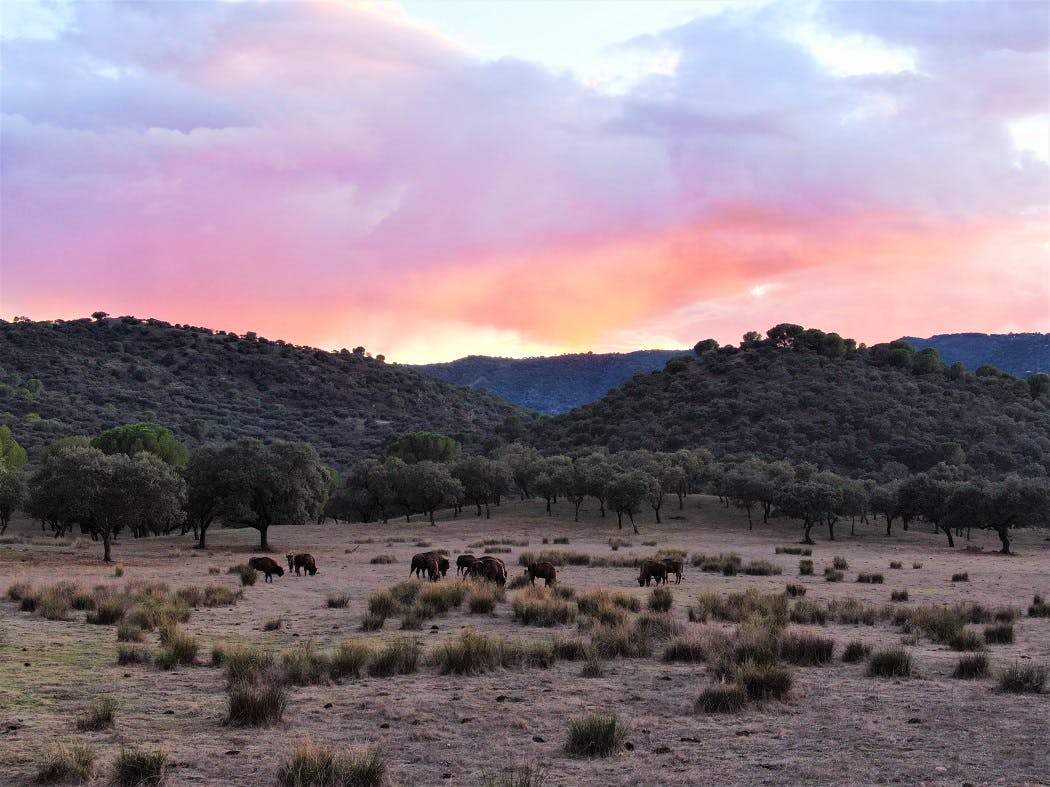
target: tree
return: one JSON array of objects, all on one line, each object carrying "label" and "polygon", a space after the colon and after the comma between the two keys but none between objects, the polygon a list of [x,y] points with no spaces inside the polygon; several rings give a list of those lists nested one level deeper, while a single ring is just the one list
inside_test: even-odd
[{"label": "tree", "polygon": [[1030,394],[1033,399],[1042,396],[1050,396],[1050,375],[1043,373],[1036,373],[1031,375],[1027,378]]},{"label": "tree", "polygon": [[693,349],[695,354],[699,357],[718,349],[719,345],[717,341],[713,339],[707,339],[697,342]]},{"label": "tree", "polygon": [[270,526],[279,522],[291,525],[302,525],[316,520],[325,503],[326,481],[322,466],[315,450],[307,444],[279,441],[266,445],[256,439],[244,439],[226,446],[223,452],[225,463],[224,472],[230,483],[221,504],[221,511],[224,521],[251,527],[260,532],[260,549],[268,550],[267,532]]},{"label": "tree", "polygon": [[753,530],[752,510],[765,496],[767,487],[763,463],[756,459],[751,458],[729,468],[725,475],[722,488],[726,496],[733,502],[736,507],[746,511],[748,518],[749,530]]},{"label": "tree", "polygon": [[586,489],[586,493],[596,499],[600,506],[600,516],[604,519],[606,512],[606,502],[608,491],[608,485],[616,471],[606,454],[596,452],[580,458],[577,462],[577,468],[582,477],[582,482]]},{"label": "tree", "polygon": [[416,510],[428,515],[431,525],[435,525],[435,511],[439,508],[457,503],[463,497],[463,486],[457,479],[453,478],[447,465],[441,463],[425,460],[408,466],[405,484],[408,490],[408,499],[410,503],[410,510]]},{"label": "tree", "polygon": [[622,471],[616,473],[610,478],[607,488],[607,501],[609,508],[617,514],[618,522],[618,529],[622,529],[622,517],[624,513],[628,515],[634,532],[639,533],[634,517],[656,480],[647,474],[640,471]]},{"label": "tree", "polygon": [[194,452],[183,473],[187,484],[187,521],[198,540],[198,547],[202,549],[206,547],[206,533],[211,524],[220,516],[224,502],[232,492],[234,463],[227,454],[231,449],[232,444],[220,445],[204,445]]},{"label": "tree", "polygon": [[498,458],[507,463],[511,471],[514,483],[517,487],[521,501],[531,497],[531,484],[538,471],[541,457],[536,449],[519,444],[512,444],[505,447],[498,452]]},{"label": "tree", "polygon": [[154,423],[136,423],[117,427],[108,430],[92,441],[92,446],[108,454],[122,453],[131,456],[141,452],[152,453],[168,464],[183,467],[189,459],[189,452],[167,427]]},{"label": "tree", "polygon": [[407,464],[412,464],[423,461],[444,462],[452,462],[462,454],[462,445],[452,438],[444,435],[422,431],[401,435],[388,451],[388,456],[399,458]]},{"label": "tree", "polygon": [[26,483],[23,471],[10,465],[5,461],[0,461],[0,535],[4,534],[9,524],[10,518],[14,510],[23,504],[26,494]]},{"label": "tree", "polygon": [[468,456],[458,461],[452,468],[452,474],[462,485],[464,498],[477,506],[477,516],[481,516],[483,504],[486,518],[490,518],[490,503],[496,503],[514,485],[510,469],[506,463],[479,456]]},{"label": "tree", "polygon": [[939,465],[932,472],[914,475],[904,480],[899,487],[898,499],[902,512],[910,516],[921,516],[934,527],[934,531],[943,530],[947,537],[949,547],[954,548],[954,541],[950,526],[945,523],[945,518],[948,512],[947,503],[958,482],[951,479],[951,475],[945,472],[945,466]]},{"label": "tree", "polygon": [[10,467],[17,470],[22,468],[25,464],[27,460],[27,454],[24,448],[14,439],[11,429],[5,425],[0,425],[0,461]]},{"label": "tree", "polygon": [[869,507],[874,515],[883,515],[886,521],[886,535],[891,536],[892,524],[893,520],[901,516],[902,512],[899,500],[899,485],[895,482],[875,486],[870,493]]},{"label": "tree", "polygon": [[945,503],[944,522],[947,528],[956,527],[975,527],[995,530],[1001,541],[1001,554],[1009,554],[1011,545],[1009,529],[1022,526],[1047,526],[1050,522],[1050,487],[1044,480],[1023,478],[1012,476],[1002,481],[994,482],[965,482],[956,486]]},{"label": "tree", "polygon": [[828,521],[832,515],[841,506],[841,495],[837,484],[833,483],[827,474],[816,474],[808,478],[800,478],[785,486],[778,497],[777,506],[789,517],[802,520],[804,531],[803,544],[814,544],[810,534],[812,527],[822,522]]},{"label": "tree", "polygon": [[771,344],[775,347],[782,349],[790,349],[794,347],[795,341],[804,331],[803,327],[797,324],[781,323],[767,330],[766,334]]},{"label": "tree", "polygon": [[558,494],[563,492],[571,483],[573,470],[572,462],[568,457],[559,455],[542,459],[537,463],[535,474],[532,480],[532,487],[535,492],[546,500],[546,512],[548,516],[552,516],[552,502],[556,502]]},{"label": "tree", "polygon": [[104,311],[99,310],[92,313],[91,317],[97,321],[100,322],[107,318],[109,315]]}]

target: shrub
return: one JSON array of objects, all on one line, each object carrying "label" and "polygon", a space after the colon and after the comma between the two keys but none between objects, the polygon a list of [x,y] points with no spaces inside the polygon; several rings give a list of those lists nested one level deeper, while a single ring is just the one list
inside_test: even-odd
[{"label": "shrub", "polygon": [[850,598],[845,599],[833,599],[827,603],[828,616],[841,624],[857,624],[874,625],[879,617],[879,610],[872,605]]},{"label": "shrub", "polygon": [[38,607],[39,614],[45,619],[62,621],[70,619],[70,602],[68,598],[61,594],[50,591],[40,597]]},{"label": "shrub", "polygon": [[573,604],[563,601],[549,593],[544,588],[534,588],[520,592],[515,596],[513,604],[514,617],[523,624],[547,627],[569,623],[576,619],[577,609]]},{"label": "shrub", "polygon": [[695,705],[697,711],[707,713],[735,713],[741,711],[748,703],[748,694],[744,688],[734,683],[722,683],[709,686],[703,689],[697,699]]},{"label": "shrub", "polygon": [[748,661],[739,665],[735,671],[735,680],[744,691],[749,699],[754,701],[783,700],[787,699],[792,685],[792,679],[790,673],[787,669],[775,664],[767,663],[759,663]]},{"label": "shrub", "polygon": [[899,570],[903,568],[902,562],[898,561],[891,561],[889,564],[889,568],[895,570]]},{"label": "shrub", "polygon": [[108,594],[101,586],[95,593],[83,592],[79,592],[71,598],[70,605],[74,610],[83,611],[95,609],[99,599],[96,596],[105,598]]},{"label": "shrub", "polygon": [[500,643],[498,639],[480,634],[472,628],[466,628],[456,640],[439,645],[434,654],[441,673],[466,674],[478,674],[495,669],[501,664]]},{"label": "shrub", "polygon": [[279,616],[277,617],[271,618],[265,621],[263,625],[263,631],[272,631],[281,630],[283,623],[283,618]]},{"label": "shrub", "polygon": [[419,591],[415,602],[424,612],[426,617],[432,617],[446,614],[452,610],[460,607],[467,592],[467,585],[460,580],[445,584],[431,584]]},{"label": "shrub", "polygon": [[400,674],[410,674],[416,672],[418,659],[421,651],[421,646],[419,642],[413,639],[401,638],[388,643],[376,653],[368,665],[368,674],[373,677],[387,677]]},{"label": "shrub", "polygon": [[[563,536],[553,537],[552,543],[556,545],[569,545],[570,541],[569,537]],[[525,542],[523,545],[527,546],[529,542]]]},{"label": "shrub", "polygon": [[952,574],[951,579],[952,582],[969,582],[968,572],[961,572]]},{"label": "shrub", "polygon": [[905,632],[919,631],[927,635],[936,642],[946,642],[966,624],[966,617],[959,608],[951,608],[940,605],[930,604],[924,604],[908,610],[904,609],[899,610],[896,622],[903,625]]},{"label": "shrub", "polygon": [[124,575],[124,569],[119,566],[114,569],[114,577],[119,578]]},{"label": "shrub", "polygon": [[907,602],[909,599],[909,594],[907,590],[903,590],[899,591],[891,591],[891,601],[896,602]]},{"label": "shrub", "polygon": [[98,599],[94,610],[88,612],[86,616],[86,622],[93,624],[110,625],[122,620],[127,610],[127,602],[125,598],[117,597]]},{"label": "shrub", "polygon": [[178,603],[191,607],[195,607],[200,605],[202,598],[202,591],[197,587],[186,587],[178,589],[175,593],[175,597]]},{"label": "shrub", "polygon": [[883,574],[879,573],[870,573],[862,572],[857,574],[857,583],[876,584],[883,584],[884,578]]},{"label": "shrub", "polygon": [[317,652],[309,640],[281,654],[281,673],[285,682],[295,685],[312,685],[326,682],[330,664],[328,658],[323,654]]},{"label": "shrub", "polygon": [[834,569],[842,571],[847,570],[849,567],[848,563],[845,558],[836,555],[833,559],[832,564]]},{"label": "shrub", "polygon": [[1034,594],[1033,602],[1028,609],[1028,617],[1050,617],[1050,605],[1048,605],[1040,594]]},{"label": "shrub", "polygon": [[624,622],[614,626],[600,625],[591,632],[591,651],[597,656],[604,658],[622,657],[627,658],[637,658],[648,657],[652,650],[652,644],[645,631]]},{"label": "shrub", "polygon": [[386,759],[379,750],[371,750],[343,755],[337,754],[331,749],[307,741],[297,745],[290,755],[280,765],[277,772],[277,783],[283,787],[377,787],[384,784],[387,766]]},{"label": "shrub", "polygon": [[596,655],[592,653],[587,659],[585,664],[581,672],[581,677],[588,678],[599,678],[604,676],[604,669],[601,659]]},{"label": "shrub", "polygon": [[639,599],[627,593],[619,592],[612,592],[605,588],[597,588],[578,597],[577,602],[578,611],[582,614],[588,614],[599,618],[603,608],[614,607],[638,613],[641,609],[641,603]]},{"label": "shrub", "polygon": [[682,627],[669,613],[662,613],[646,612],[639,615],[633,622],[634,627],[638,630],[641,635],[648,639],[653,638],[665,639],[680,634]]},{"label": "shrub", "polygon": [[258,572],[254,568],[246,564],[235,567],[236,573],[239,574],[240,581],[242,586],[253,586],[256,582],[258,578]]},{"label": "shrub", "polygon": [[992,613],[992,620],[1001,623],[1011,623],[1019,619],[1021,615],[1020,609],[1013,607],[997,607]]},{"label": "shrub", "polygon": [[1046,679],[1046,668],[1042,666],[1015,663],[1001,673],[999,681],[1000,690],[1011,693],[1042,693]]},{"label": "shrub", "polygon": [[213,646],[212,657],[212,664],[216,666],[224,665],[227,681],[231,684],[243,682],[249,683],[270,678],[275,671],[275,659],[273,655],[255,647],[239,645],[225,645],[220,643]]},{"label": "shrub", "polygon": [[374,653],[374,646],[369,642],[349,639],[340,642],[338,648],[330,658],[328,668],[333,679],[338,680],[347,677],[360,677]]},{"label": "shrub", "polygon": [[828,664],[832,661],[835,643],[833,639],[807,633],[789,633],[781,638],[780,647],[780,658],[788,662],[801,666],[811,666]]},{"label": "shrub", "polygon": [[143,787],[147,785],[159,785],[163,783],[167,772],[167,758],[164,752],[159,750],[149,751],[137,749],[126,749],[122,748],[116,760],[114,767],[114,781],[122,787]]},{"label": "shrub", "polygon": [[570,723],[566,748],[569,753],[577,756],[598,757],[609,757],[622,749],[627,735],[627,730],[621,722],[616,714],[604,713],[595,713],[573,719]]},{"label": "shrub", "polygon": [[836,570],[830,567],[826,567],[824,571],[824,577],[827,582],[840,582],[844,579],[844,574],[841,570]]},{"label": "shrub", "polygon": [[828,615],[827,608],[819,604],[803,600],[800,600],[793,605],[789,614],[789,620],[794,623],[807,624],[811,625],[815,624],[824,625],[827,623]]},{"label": "shrub", "polygon": [[911,654],[904,648],[895,647],[875,650],[869,655],[867,674],[871,677],[907,677],[911,675],[912,659]]},{"label": "shrub", "polygon": [[799,561],[799,575],[813,575],[814,571],[814,562],[810,559],[803,559]]},{"label": "shrub", "polygon": [[954,678],[969,680],[983,678],[989,676],[989,664],[988,657],[982,653],[964,655],[960,657],[952,674]]},{"label": "shrub", "polygon": [[329,595],[326,599],[326,607],[331,608],[344,608],[348,606],[350,601],[350,595],[344,593],[343,594]]},{"label": "shrub", "polygon": [[388,591],[378,591],[370,594],[368,601],[368,610],[370,615],[383,618],[397,616],[401,611],[402,604]]},{"label": "shrub", "polygon": [[388,554],[381,554],[375,556],[370,559],[370,564],[391,564],[397,562],[395,556]]},{"label": "shrub", "polygon": [[118,665],[124,665],[145,663],[149,663],[151,659],[149,651],[142,647],[133,645],[118,645],[117,652],[117,661]]},{"label": "shrub", "polygon": [[777,635],[771,626],[764,625],[746,624],[737,628],[732,637],[728,642],[728,648],[724,650],[723,656],[728,656],[731,661],[736,664],[747,662],[762,664],[776,664],[779,652],[779,641]]},{"label": "shrub", "polygon": [[786,593],[789,598],[800,598],[806,595],[807,589],[804,585],[793,583],[788,583],[786,586]]},{"label": "shrub", "polygon": [[90,780],[94,774],[96,753],[90,746],[78,745],[55,744],[46,750],[36,772],[35,780],[41,783],[52,784],[74,780],[84,782]]},{"label": "shrub", "polygon": [[243,591],[238,589],[234,589],[224,585],[216,584],[212,584],[205,587],[202,602],[205,607],[231,606],[236,604],[242,597]]},{"label": "shrub", "polygon": [[401,617],[400,624],[400,630],[421,630],[424,623],[427,618],[422,608],[415,606],[406,611]]},{"label": "shrub", "polygon": [[209,575],[217,575],[221,573],[221,569],[216,566],[210,566],[208,570]]},{"label": "shrub", "polygon": [[740,570],[743,574],[748,575],[768,576],[773,575],[780,575],[782,571],[781,567],[769,561],[761,560],[753,560],[743,565]]},{"label": "shrub", "polygon": [[167,668],[176,664],[185,665],[192,665],[195,661],[199,646],[197,639],[184,631],[177,625],[170,625],[161,629],[160,640],[163,647],[162,651],[155,660],[158,665]]},{"label": "shrub", "polygon": [[281,722],[287,703],[287,692],[283,684],[269,674],[252,681],[238,681],[230,684],[227,690],[228,698],[228,708],[227,723],[237,726],[267,726]]},{"label": "shrub", "polygon": [[362,631],[376,631],[382,629],[385,623],[386,618],[382,615],[377,615],[370,612],[362,616],[360,627]]},{"label": "shrub", "polygon": [[752,587],[743,593],[731,593],[724,597],[715,591],[698,595],[692,619],[704,621],[709,617],[718,620],[735,623],[748,622],[765,622],[782,627],[787,622],[788,616],[787,596],[783,593],[762,593]]},{"label": "shrub", "polygon": [[629,539],[618,537],[613,537],[608,539],[608,545],[611,550],[615,551],[622,547],[629,547],[633,546],[633,542]]},{"label": "shrub", "polygon": [[574,661],[588,659],[590,652],[590,647],[588,641],[580,637],[575,637],[555,636],[551,642],[555,658],[565,660]]},{"label": "shrub", "polygon": [[20,601],[25,597],[33,594],[32,587],[29,582],[19,581],[8,586],[6,593],[9,600],[14,601]]},{"label": "shrub", "polygon": [[979,651],[984,649],[982,642],[975,632],[968,629],[959,629],[948,637],[947,643],[951,649],[958,651]]},{"label": "shrub", "polygon": [[427,583],[417,579],[410,579],[398,583],[390,587],[387,591],[397,604],[406,607],[414,603],[418,595]]},{"label": "shrub", "polygon": [[121,621],[117,626],[117,638],[119,642],[141,642],[143,639],[143,633],[141,627],[129,623],[125,621]]},{"label": "shrub", "polygon": [[546,777],[542,771],[527,765],[521,765],[508,770],[498,777],[486,779],[483,783],[484,787],[542,787],[546,782]]},{"label": "shrub", "polygon": [[696,552],[691,558],[692,565],[706,572],[719,573],[726,575],[735,575],[742,562],[741,557],[736,553],[722,553],[716,556],[710,556]]},{"label": "shrub", "polygon": [[648,609],[658,612],[669,612],[673,603],[673,594],[670,588],[664,587],[657,587],[651,592],[648,602]]},{"label": "shrub", "polygon": [[666,645],[663,656],[663,662],[701,662],[707,660],[707,651],[701,638],[694,635],[686,635],[672,638]]},{"label": "shrub", "polygon": [[76,714],[75,719],[76,728],[81,731],[96,731],[107,729],[113,725],[118,704],[114,698],[105,697],[93,700],[86,710]]},{"label": "shrub", "polygon": [[859,640],[851,640],[846,646],[842,658],[843,662],[848,663],[858,662],[867,659],[872,649],[870,645],[866,644]]},{"label": "shrub", "polygon": [[487,586],[480,586],[472,589],[467,597],[467,603],[470,613],[475,614],[489,614],[493,612],[496,602],[496,592]]},{"label": "shrub", "polygon": [[985,642],[989,644],[1009,644],[1014,642],[1014,628],[1012,624],[1006,623],[985,627],[983,634]]}]

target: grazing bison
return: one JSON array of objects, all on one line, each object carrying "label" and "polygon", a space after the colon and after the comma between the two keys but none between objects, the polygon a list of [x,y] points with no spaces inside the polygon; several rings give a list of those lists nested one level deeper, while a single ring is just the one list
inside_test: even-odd
[{"label": "grazing bison", "polygon": [[667,570],[664,563],[652,560],[645,560],[640,567],[640,573],[638,577],[638,582],[639,586],[648,586],[651,580],[655,580],[656,584],[666,583]]},{"label": "grazing bison", "polygon": [[249,566],[265,574],[265,581],[272,582],[272,575],[283,576],[285,571],[277,562],[268,557],[253,557],[248,562]]},{"label": "grazing bison", "polygon": [[545,561],[535,563],[531,563],[526,566],[525,572],[529,577],[530,584],[534,585],[537,578],[541,578],[545,580],[545,587],[549,587],[555,583],[557,574],[555,566],[552,563]]},{"label": "grazing bison", "polygon": [[314,557],[308,553],[294,553],[292,559],[294,571],[296,576],[300,576],[301,570],[313,576],[317,573],[316,562]]},{"label": "grazing bison", "polygon": [[477,558],[471,554],[462,554],[457,557],[457,574],[469,574],[470,567],[476,562]]},{"label": "grazing bison", "polygon": [[668,578],[673,573],[676,576],[675,583],[680,585],[684,571],[684,560],[681,558],[663,558],[661,562],[663,563],[666,569],[666,574]]},{"label": "grazing bison", "polygon": [[437,551],[428,551],[430,552],[419,553],[413,556],[410,566],[410,575],[414,574],[418,577],[427,572],[427,560],[432,557],[435,561],[441,577],[445,576],[450,567],[450,562],[445,555]]},{"label": "grazing bison", "polygon": [[506,582],[507,576],[507,570],[505,564],[501,559],[486,555],[480,558],[470,567],[470,574],[496,583],[503,586]]},{"label": "grazing bison", "polygon": [[428,579],[432,582],[435,582],[439,581],[439,577],[440,565],[439,560],[434,554],[430,554],[425,557],[424,569]]},{"label": "grazing bison", "polygon": [[289,571],[293,570],[294,566],[294,561],[295,557],[298,553],[293,551],[289,551],[286,555],[287,562]]}]

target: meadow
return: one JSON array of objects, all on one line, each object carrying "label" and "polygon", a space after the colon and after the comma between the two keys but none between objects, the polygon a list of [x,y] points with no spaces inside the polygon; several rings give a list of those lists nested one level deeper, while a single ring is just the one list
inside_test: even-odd
[{"label": "meadow", "polygon": [[[390,784],[556,784],[1041,783],[1050,771],[1050,696],[1040,682],[1050,661],[1050,617],[1035,595],[1050,593],[1050,542],[1042,530],[1016,530],[1015,555],[999,555],[996,534],[979,530],[952,551],[923,524],[887,537],[880,522],[802,550],[798,523],[777,518],[748,532],[746,516],[711,497],[690,496],[681,511],[669,501],[662,526],[642,522],[637,536],[585,507],[577,524],[565,502],[548,518],[541,502],[505,502],[489,520],[444,512],[434,527],[423,521],[271,528],[272,556],[284,565],[284,550],[308,551],[318,560],[317,576],[284,575],[269,583],[238,568],[258,553],[256,530],[213,530],[206,550],[193,549],[190,537],[120,538],[116,566],[102,564],[90,538],[43,538],[36,524],[17,519],[0,543],[0,763],[6,785],[67,776],[90,784],[135,783],[161,772],[170,784],[306,784],[310,768],[328,767],[329,783],[367,783],[380,777]],[[505,590],[455,577],[455,556],[494,553],[506,561],[511,580]],[[677,550],[687,555],[684,579],[655,589],[637,583],[639,558]],[[407,582],[413,553],[447,548],[453,567],[440,583]],[[554,590],[521,588],[521,558],[545,553],[560,564]]]}]

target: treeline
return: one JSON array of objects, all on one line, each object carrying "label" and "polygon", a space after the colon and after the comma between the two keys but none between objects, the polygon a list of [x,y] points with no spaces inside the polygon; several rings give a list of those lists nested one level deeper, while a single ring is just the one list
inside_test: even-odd
[{"label": "treeline", "polygon": [[307,444],[279,441],[268,444],[252,439],[204,445],[189,454],[168,429],[156,424],[134,424],[107,431],[96,438],[64,438],[49,445],[37,470],[24,477],[25,454],[6,427],[0,427],[0,533],[6,528],[12,511],[19,507],[57,536],[77,528],[103,543],[105,560],[110,561],[113,538],[125,531],[141,536],[191,530],[202,548],[214,523],[258,529],[263,550],[271,525],[298,525],[331,517],[349,521],[387,521],[398,516],[426,515],[433,525],[436,511],[451,508],[456,516],[468,505],[487,517],[508,496],[544,500],[549,515],[559,503],[572,506],[576,522],[587,498],[597,503],[600,517],[613,512],[622,530],[624,517],[638,533],[637,516],[649,510],[657,523],[668,499],[683,507],[689,494],[708,493],[747,512],[749,528],[776,515],[798,520],[804,543],[812,543],[811,529],[822,525],[834,541],[838,523],[883,517],[889,535],[896,520],[904,527],[920,518],[945,534],[954,547],[953,529],[994,528],[1008,553],[1011,528],[1049,524],[1050,487],[1045,479],[1014,476],[995,481],[984,480],[948,464],[889,483],[853,479],[807,464],[740,456],[717,460],[706,448],[663,453],[642,450],[543,456],[534,448],[514,443],[487,454],[464,454],[458,440],[425,431],[404,435],[391,446],[388,457],[358,461],[344,481]]},{"label": "treeline", "polygon": [[866,347],[836,334],[783,323],[761,335],[750,331],[738,345],[719,346],[713,339],[697,343],[693,356],[674,357],[662,371],[636,376],[601,399],[560,416],[542,419],[528,429],[521,439],[541,450],[570,454],[596,448],[617,452],[644,446],[665,452],[702,445],[718,457],[749,454],[768,460],[806,462],[843,475],[883,482],[930,470],[943,462],[987,478],[1001,478],[1011,474],[1045,478],[1050,464],[1050,376],[1037,373],[1022,381],[987,365],[969,373],[961,363],[942,364],[935,349],[918,350],[902,340]]}]

